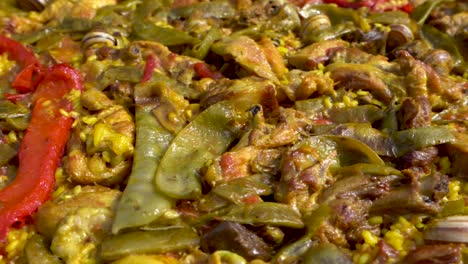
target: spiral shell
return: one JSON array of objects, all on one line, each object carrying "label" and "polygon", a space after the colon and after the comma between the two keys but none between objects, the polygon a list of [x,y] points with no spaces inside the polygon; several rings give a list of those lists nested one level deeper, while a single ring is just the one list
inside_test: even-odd
[{"label": "spiral shell", "polygon": [[388,33],[387,40],[387,47],[391,49],[398,47],[411,41],[415,38],[412,31],[408,26],[400,24],[395,24],[390,26],[390,32]]},{"label": "spiral shell", "polygon": [[316,34],[320,31],[328,28],[331,27],[331,22],[328,16],[327,16],[323,14],[317,14],[310,17],[304,22],[302,27],[301,30],[301,37],[306,39],[309,34]]},{"label": "spiral shell", "polygon": [[25,10],[32,11],[40,11],[44,10],[45,6],[51,1],[49,0],[18,0],[17,2],[20,7]]},{"label": "spiral shell", "polygon": [[97,44],[116,47],[119,46],[119,40],[114,36],[113,35],[106,32],[100,31],[93,31],[88,33],[84,36],[82,40],[82,44],[85,49]]}]

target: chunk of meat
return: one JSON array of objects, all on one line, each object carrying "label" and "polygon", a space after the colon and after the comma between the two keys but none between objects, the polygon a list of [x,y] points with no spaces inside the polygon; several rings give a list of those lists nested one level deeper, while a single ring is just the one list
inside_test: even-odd
[{"label": "chunk of meat", "polygon": [[52,252],[61,258],[67,263],[71,264],[92,263],[99,259],[98,254],[98,246],[107,235],[110,235],[113,216],[113,211],[108,208],[97,208],[81,207],[74,212],[66,216],[60,223],[56,231],[52,240],[51,247]]},{"label": "chunk of meat", "polygon": [[320,63],[325,64],[329,59],[329,52],[334,49],[342,47],[346,47],[350,44],[348,42],[341,40],[326,40],[328,41],[323,41],[312,44],[290,55],[288,59],[288,63],[299,69],[304,70],[312,70],[317,68]]},{"label": "chunk of meat", "polygon": [[392,74],[385,72],[374,66],[366,64],[342,63],[332,63],[326,69],[330,72],[330,76],[335,82],[335,86],[351,90],[364,90],[368,91],[378,99],[385,103],[389,103],[394,96],[394,94],[387,84],[392,82]]},{"label": "chunk of meat", "polygon": [[332,211],[331,215],[333,216],[331,220],[335,227],[343,231],[346,236],[348,242],[356,242],[360,240],[362,236],[362,231],[371,229],[367,221],[368,214],[368,210],[370,205],[370,201],[357,198],[353,197],[346,198],[336,199],[330,202],[330,207]]},{"label": "chunk of meat", "polygon": [[260,47],[265,55],[267,60],[271,67],[274,73],[280,78],[286,74],[288,70],[286,67],[285,62],[278,49],[274,46],[273,42],[270,38],[264,37],[262,37],[258,43]]},{"label": "chunk of meat", "polygon": [[260,237],[239,223],[233,222],[223,222],[218,225],[212,230],[204,235],[201,239],[201,248],[207,252],[214,252],[218,250],[228,250],[243,256],[248,260],[258,259],[267,260],[271,259],[272,248]]},{"label": "chunk of meat", "polygon": [[69,214],[73,213],[80,208],[84,207],[93,208],[114,208],[117,198],[120,197],[120,191],[100,186],[86,186],[81,188],[77,187],[69,191],[66,191],[56,198],[45,203],[39,210],[35,216],[35,221],[38,232],[49,238],[52,238],[61,221]]},{"label": "chunk of meat", "polygon": [[421,150],[418,150],[412,151],[406,154],[400,158],[402,168],[407,168],[415,166],[421,166],[421,167],[430,165],[438,155],[438,149],[435,147],[428,147]]},{"label": "chunk of meat", "polygon": [[213,44],[212,49],[215,53],[227,58],[231,57],[240,65],[248,71],[256,75],[278,83],[278,79],[269,63],[267,58],[260,46],[251,38],[244,36],[237,36],[235,37],[226,37]]},{"label": "chunk of meat", "polygon": [[326,94],[333,94],[333,80],[328,76],[324,74],[317,71],[309,71],[309,72],[298,70],[291,70],[287,75],[288,84],[284,86],[281,86],[281,88],[287,96],[289,100],[294,101],[306,99],[315,94],[321,95]]},{"label": "chunk of meat", "polygon": [[377,243],[378,252],[376,258],[370,263],[375,264],[384,264],[388,263],[392,259],[397,259],[400,253],[400,252],[395,249],[387,243],[382,239]]},{"label": "chunk of meat", "polygon": [[249,135],[249,144],[252,145],[265,148],[273,148],[295,143],[299,139],[302,134],[306,133],[307,127],[313,123],[313,121],[307,118],[304,112],[297,111],[291,108],[283,108],[279,107],[279,115],[276,119],[277,124],[275,125],[264,122],[264,120],[259,122],[252,130]]},{"label": "chunk of meat", "polygon": [[442,244],[440,245],[425,245],[417,248],[409,253],[406,257],[403,262],[409,264],[453,264],[460,263],[461,259],[461,245]]},{"label": "chunk of meat", "polygon": [[427,97],[423,96],[418,96],[415,98],[405,98],[402,103],[399,112],[400,125],[400,129],[403,130],[413,128],[417,128],[426,127],[431,125],[431,105]]},{"label": "chunk of meat", "polygon": [[251,174],[250,165],[250,161],[255,158],[258,154],[260,150],[254,147],[246,147],[235,151],[225,152],[221,157],[220,163],[224,179],[229,181],[233,179],[247,176]]}]

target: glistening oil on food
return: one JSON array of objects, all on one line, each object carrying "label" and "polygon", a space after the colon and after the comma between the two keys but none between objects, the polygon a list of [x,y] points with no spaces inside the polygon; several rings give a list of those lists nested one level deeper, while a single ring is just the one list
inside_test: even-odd
[{"label": "glistening oil on food", "polygon": [[184,264],[401,263],[463,263],[468,260],[468,63],[468,5],[467,1],[431,0],[115,0],[1,0],[0,5],[0,264],[46,263]]}]

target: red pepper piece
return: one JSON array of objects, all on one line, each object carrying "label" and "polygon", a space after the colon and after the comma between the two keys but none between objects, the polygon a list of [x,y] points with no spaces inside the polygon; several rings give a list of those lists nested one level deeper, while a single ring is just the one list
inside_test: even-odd
[{"label": "red pepper piece", "polygon": [[360,0],[356,1],[350,0],[324,0],[324,3],[332,3],[336,4],[341,7],[346,8],[350,8],[357,9],[362,7],[366,7],[375,12],[380,12],[394,10],[400,10],[409,13],[413,11],[413,5],[409,2],[405,4],[401,5],[386,5],[390,0]]},{"label": "red pepper piece", "polygon": [[247,197],[246,197],[242,200],[244,203],[245,204],[255,204],[263,201],[261,199],[258,195],[252,195]]},{"label": "red pepper piece", "polygon": [[0,243],[4,241],[9,227],[17,221],[21,221],[33,213],[44,202],[48,199],[53,189],[55,181],[55,173],[63,153],[74,118],[63,115],[60,110],[71,111],[73,106],[66,96],[73,89],[82,90],[83,86],[81,78],[77,71],[70,67],[62,64],[58,64],[51,67],[45,75],[43,80],[39,84],[33,96],[33,107],[31,120],[21,144],[18,155],[19,159],[19,167],[15,179],[0,192]]},{"label": "red pepper piece", "polygon": [[6,99],[14,103],[18,103],[18,102],[23,100],[28,97],[31,93],[16,94],[4,93],[3,95],[5,99]]},{"label": "red pepper piece", "polygon": [[346,8],[351,8],[355,9],[367,6],[368,7],[372,6],[374,1],[368,0],[357,1],[347,0],[324,0],[324,3],[332,3],[336,4],[341,7]]},{"label": "red pepper piece", "polygon": [[160,66],[160,64],[159,59],[158,59],[152,54],[148,56],[146,62],[143,76],[141,80],[141,83],[143,83],[151,79],[154,69],[159,68]]},{"label": "red pepper piece", "polygon": [[224,77],[220,72],[214,71],[212,69],[211,70],[207,64],[201,62],[199,63],[195,63],[193,66],[195,71],[199,77],[203,78],[220,79]]},{"label": "red pepper piece", "polygon": [[334,123],[329,120],[325,118],[320,118],[318,119],[313,120],[313,123],[319,125],[325,125],[332,124]]},{"label": "red pepper piece", "polygon": [[25,93],[33,91],[40,80],[42,76],[39,60],[37,58],[34,54],[32,50],[28,49],[20,43],[7,37],[0,35],[0,54],[7,53],[10,60],[13,60],[20,64],[22,69],[17,75],[12,83],[12,87],[14,87],[17,91],[21,93]]}]

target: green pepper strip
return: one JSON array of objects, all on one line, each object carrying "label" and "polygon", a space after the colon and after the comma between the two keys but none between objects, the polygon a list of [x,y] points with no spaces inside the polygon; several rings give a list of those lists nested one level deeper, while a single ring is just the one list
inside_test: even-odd
[{"label": "green pepper strip", "polygon": [[[125,228],[141,226],[151,222],[173,206],[173,200],[156,190],[153,185],[154,177],[159,161],[163,155],[172,139],[173,135],[162,127],[152,114],[152,107],[142,105],[137,103],[135,116],[136,120],[136,144],[132,171],[127,185],[119,202],[116,213],[116,217],[113,224],[112,230],[114,234]],[[137,85],[136,90],[139,90]]]}]

